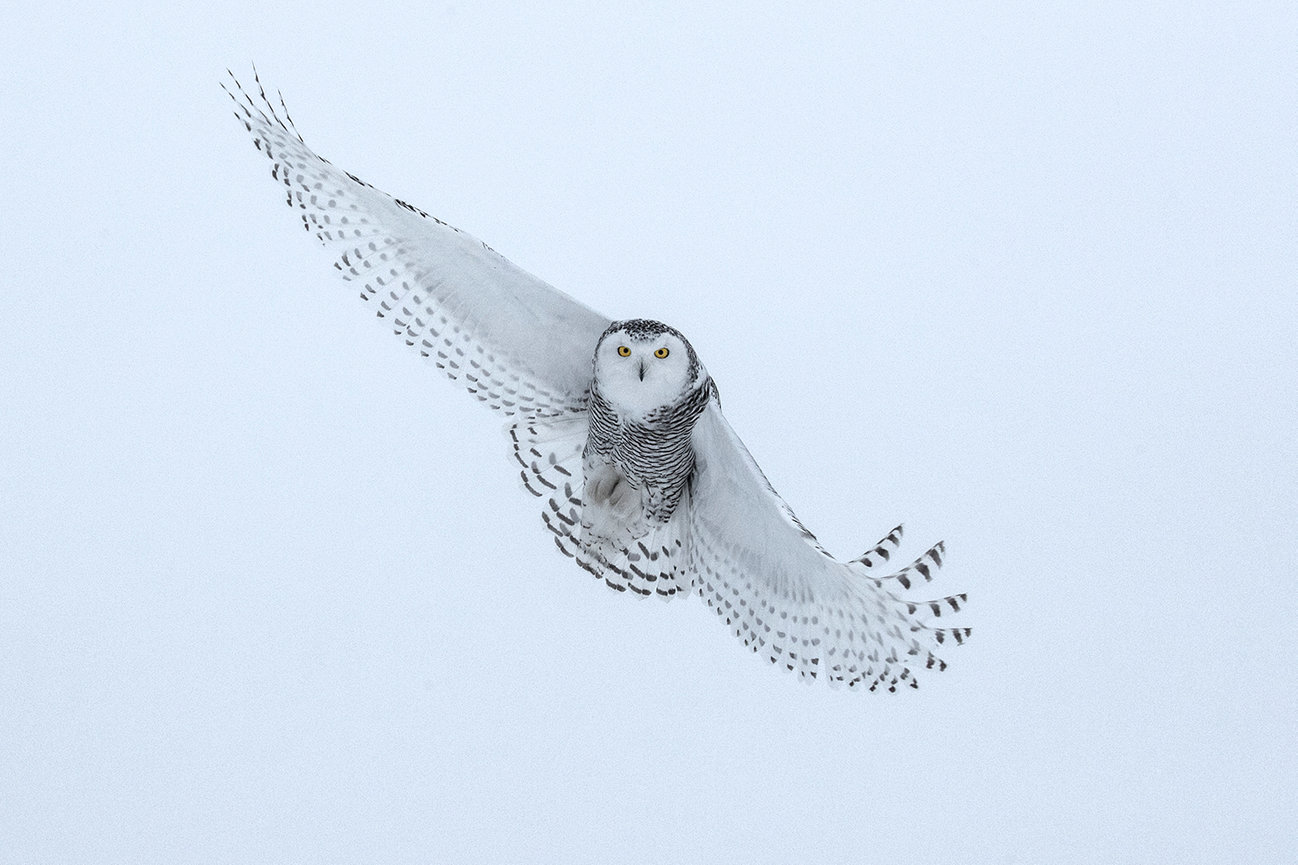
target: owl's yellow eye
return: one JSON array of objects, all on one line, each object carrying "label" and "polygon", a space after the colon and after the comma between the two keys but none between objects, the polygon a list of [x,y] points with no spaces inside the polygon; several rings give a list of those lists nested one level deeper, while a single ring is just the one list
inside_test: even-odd
[{"label": "owl's yellow eye", "polygon": [[619,355],[623,357],[628,357],[631,353],[631,349],[624,345],[623,346],[619,346],[617,350]]},{"label": "owl's yellow eye", "polygon": [[654,356],[660,359],[665,358],[669,355],[669,350],[665,347],[661,347],[654,352]]}]

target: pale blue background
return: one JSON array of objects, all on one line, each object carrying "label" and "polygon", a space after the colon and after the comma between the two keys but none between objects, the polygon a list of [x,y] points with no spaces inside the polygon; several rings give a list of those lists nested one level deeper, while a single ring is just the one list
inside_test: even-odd
[{"label": "pale blue background", "polygon": [[[230,4],[27,7],[0,31],[3,170],[0,324],[0,863],[951,862],[1287,862],[1292,855],[1295,782],[1298,313],[1298,8],[1292,3],[720,3],[621,8],[617,3]],[[637,602],[604,589],[556,552],[510,467],[500,423],[387,336],[293,219],[216,85],[226,64],[245,74],[251,59],[286,96],[307,141],[337,164],[485,239],[516,262],[610,315],[661,317],[688,334],[721,386],[729,416],[779,490],[833,551],[854,556],[903,518],[913,554],[944,537],[951,557],[938,591],[968,591],[975,639],[917,693],[873,698],[801,685],[748,655],[701,603]]]}]

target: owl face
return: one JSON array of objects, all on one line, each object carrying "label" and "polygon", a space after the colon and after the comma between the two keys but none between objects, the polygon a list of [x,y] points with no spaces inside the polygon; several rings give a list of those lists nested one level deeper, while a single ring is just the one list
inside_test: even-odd
[{"label": "owl face", "polygon": [[680,333],[659,322],[638,319],[613,323],[605,332],[595,350],[594,375],[601,394],[622,414],[640,417],[655,409],[678,402],[682,396],[697,380],[702,369],[692,348]]}]

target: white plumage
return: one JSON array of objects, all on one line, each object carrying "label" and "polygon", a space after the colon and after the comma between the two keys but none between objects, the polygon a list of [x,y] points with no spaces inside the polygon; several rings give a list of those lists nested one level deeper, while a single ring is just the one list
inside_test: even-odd
[{"label": "white plumage", "polygon": [[306,228],[340,255],[335,265],[408,344],[491,407],[512,419],[508,431],[526,488],[545,501],[541,516],[560,550],[615,589],[668,598],[683,592],[697,592],[752,650],[804,676],[871,690],[916,686],[918,671],[945,669],[937,648],[965,641],[970,628],[933,628],[929,620],[961,608],[965,595],[913,602],[903,595],[915,584],[928,582],[944,560],[940,542],[902,570],[887,574],[884,565],[900,545],[900,525],[860,558],[845,563],[830,556],[776,493],[722,414],[717,390],[683,335],[654,321],[614,322],[521,270],[478,240],[338,169],[311,151],[298,135],[281,98],[278,111],[258,81],[256,100],[230,75],[237,116],[272,163],[272,173]]}]

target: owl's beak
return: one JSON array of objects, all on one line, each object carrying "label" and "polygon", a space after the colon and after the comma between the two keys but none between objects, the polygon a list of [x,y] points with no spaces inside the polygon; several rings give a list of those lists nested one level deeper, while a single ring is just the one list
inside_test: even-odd
[{"label": "owl's beak", "polygon": [[642,358],[639,367],[639,380],[643,381],[645,373],[645,364]]}]

